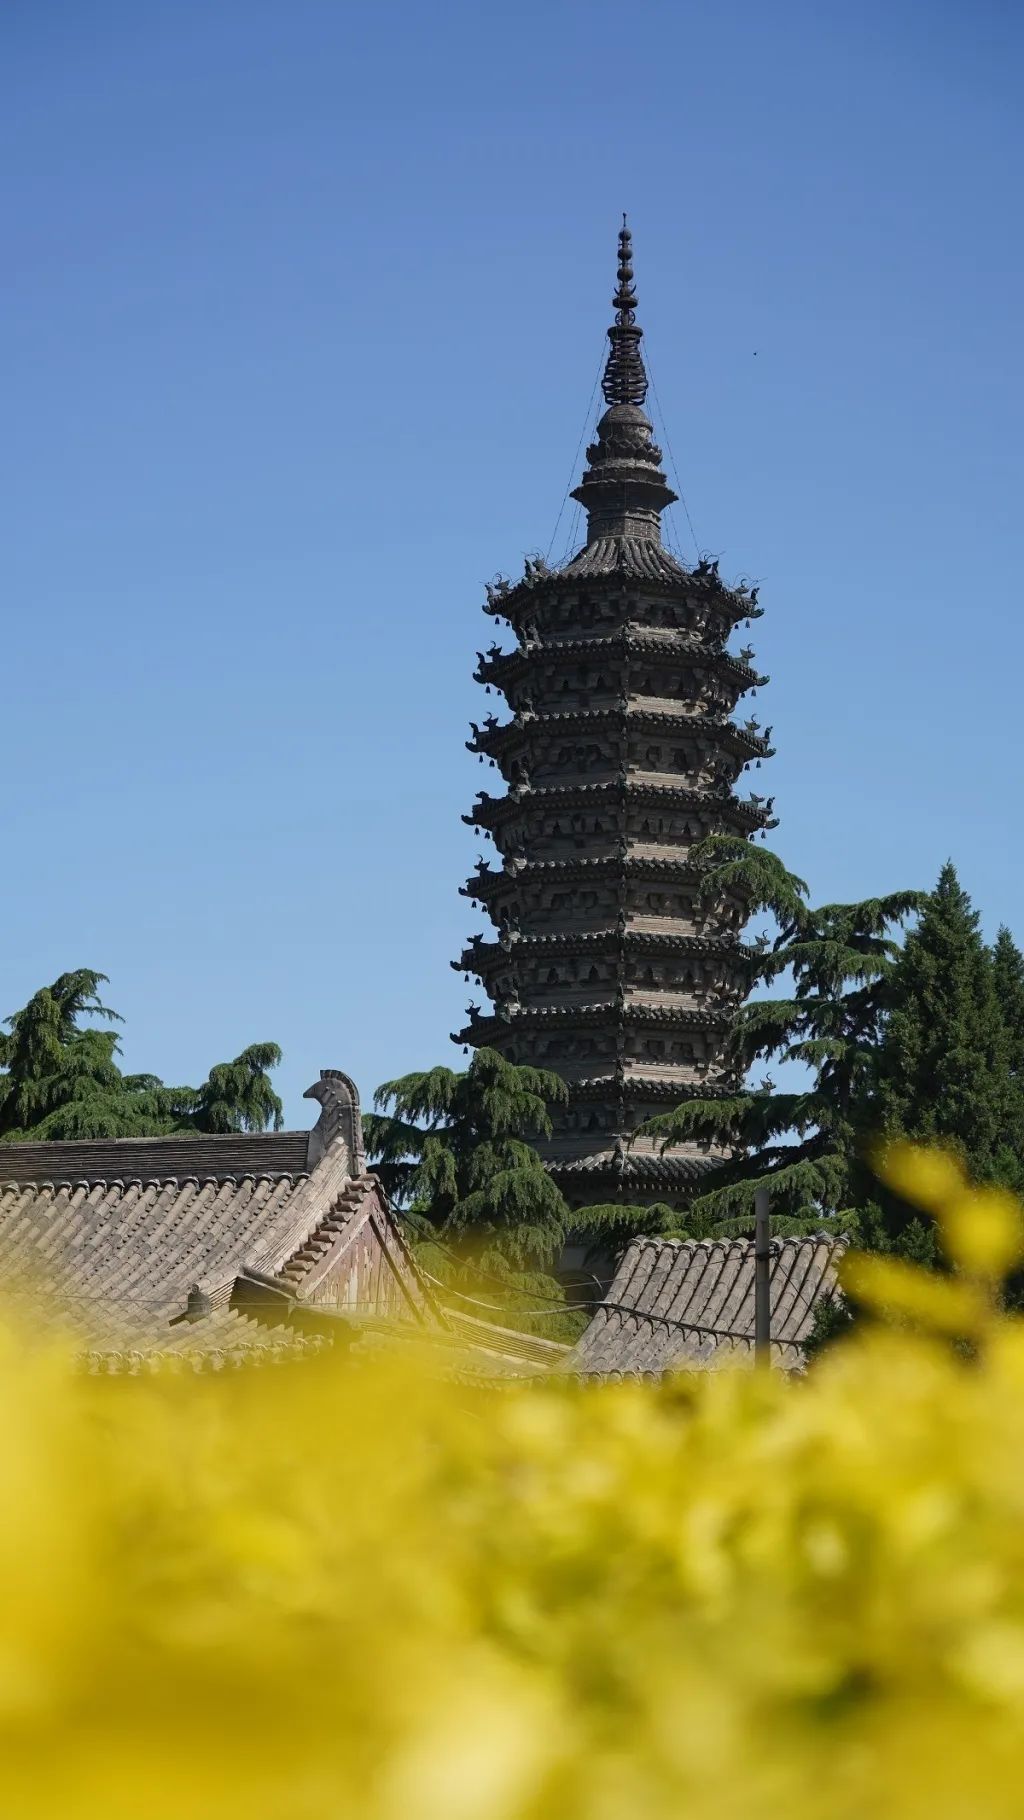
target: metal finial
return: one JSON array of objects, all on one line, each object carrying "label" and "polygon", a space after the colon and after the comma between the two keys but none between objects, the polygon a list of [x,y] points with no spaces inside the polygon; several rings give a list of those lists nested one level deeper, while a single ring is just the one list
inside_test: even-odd
[{"label": "metal finial", "polygon": [[609,405],[623,404],[642,405],[646,397],[648,383],[640,348],[642,332],[634,320],[637,302],[632,263],[632,238],[625,214],[618,238],[618,285],[612,301],[616,312],[615,323],[608,331],[610,349],[602,384],[605,401]]}]

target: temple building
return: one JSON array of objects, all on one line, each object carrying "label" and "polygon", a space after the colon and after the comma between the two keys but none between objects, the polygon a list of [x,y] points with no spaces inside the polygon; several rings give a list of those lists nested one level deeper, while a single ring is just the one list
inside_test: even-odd
[{"label": "temple building", "polygon": [[606,405],[574,497],[587,512],[587,542],[560,568],[529,558],[521,580],[489,585],[486,612],[514,634],[512,650],[494,643],[478,664],[476,680],[506,700],[511,717],[474,726],[469,748],[504,778],[505,794],[481,793],[464,821],[492,838],[500,864],[480,863],[462,893],[487,912],[495,932],[473,937],[455,966],[482,985],[493,1004],[490,1015],[474,1004],[456,1041],[559,1072],[571,1090],[543,1154],[571,1203],[685,1201],[714,1158],[696,1145],[663,1157],[650,1139],[630,1141],[641,1122],[687,1098],[728,1091],[723,1039],[749,979],[742,898],[735,893],[705,897],[691,848],[711,832],[751,837],[774,825],[771,799],[736,794],[741,774],[771,755],[770,729],[732,718],[740,698],[769,680],[754,668],[752,648],[726,648],[738,625],[760,616],[756,588],[726,586],[709,558],[686,568],[662,540],[662,513],[674,500],[644,407],[648,384],[637,321],[630,232],[623,225],[603,393]]},{"label": "temple building", "polygon": [[80,1365],[91,1372],[135,1374],[166,1369],[216,1370],[294,1362],[327,1346],[364,1354],[381,1346],[414,1348],[417,1360],[450,1376],[473,1381],[539,1377],[565,1364],[568,1347],[498,1326],[442,1304],[415,1260],[377,1177],[366,1166],[358,1096],[350,1076],[330,1068],[306,1091],[321,1113],[311,1130],[0,1144],[0,1290],[4,1308],[32,1331],[55,1330],[72,1343]]}]

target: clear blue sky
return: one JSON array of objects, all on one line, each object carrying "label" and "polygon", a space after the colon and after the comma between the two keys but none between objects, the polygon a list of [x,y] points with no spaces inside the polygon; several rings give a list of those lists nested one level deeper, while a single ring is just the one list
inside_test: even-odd
[{"label": "clear blue sky", "polygon": [[4,407],[0,486],[5,764],[0,1011],[75,964],[110,973],[109,1000],[126,1015],[125,1063],[192,1081],[251,1039],[279,1039],[289,1122],[309,1122],[300,1094],[322,1065],[348,1068],[368,1098],[385,1075],[447,1059],[468,991],[447,964],[480,920],[456,892],[481,846],[460,822],[482,775],[462,743],[485,698],[469,677],[492,628],[481,612],[484,579],[550,543],[608,323],[619,212],[631,214],[642,313],[661,404],[699,542],[763,584],[757,655],[774,680],[755,708],[774,727],[779,756],[758,780],[778,795],[778,848],[821,901],[931,882],[952,853],[991,933],[1005,919],[1024,938],[1020,755],[1024,269],[1020,236],[1022,14],[1013,3],[704,4],[551,0],[506,6],[282,0],[12,1],[0,18]]}]

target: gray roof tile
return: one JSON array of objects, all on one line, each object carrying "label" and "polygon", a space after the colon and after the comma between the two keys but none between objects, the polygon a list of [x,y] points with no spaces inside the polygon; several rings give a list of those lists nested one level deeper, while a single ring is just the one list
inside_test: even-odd
[{"label": "gray roof tile", "polygon": [[610,536],[597,539],[583,547],[559,573],[574,577],[605,575],[619,575],[633,579],[665,581],[680,581],[689,579],[688,573],[663,545],[655,541],[625,536]]},{"label": "gray roof tile", "polygon": [[[356,1102],[350,1107],[347,1079],[327,1071],[314,1093],[323,1108],[315,1131],[57,1143],[0,1145],[0,1282],[40,1323],[69,1326],[85,1357],[125,1369],[124,1360],[260,1354],[307,1351],[309,1336],[257,1322],[227,1306],[234,1279],[247,1267],[286,1275],[292,1288],[303,1292],[327,1254],[371,1216],[391,1221],[379,1183],[364,1168]],[[208,1297],[201,1318],[182,1320],[194,1284]]]},{"label": "gray roof tile", "polygon": [[[606,1298],[562,1367],[578,1374],[662,1373],[730,1362],[749,1362],[753,1353],[753,1244],[749,1241],[680,1241],[642,1238],[629,1246]],[[803,1346],[811,1330],[815,1303],[836,1293],[836,1264],[845,1247],[844,1239],[823,1233],[809,1238],[772,1240],[770,1268],[773,1360],[790,1370],[802,1364]]]}]

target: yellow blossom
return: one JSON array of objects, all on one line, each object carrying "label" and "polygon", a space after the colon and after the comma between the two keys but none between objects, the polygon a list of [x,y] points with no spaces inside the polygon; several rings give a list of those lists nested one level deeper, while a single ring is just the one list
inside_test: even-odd
[{"label": "yellow blossom", "polygon": [[[1017,1820],[1024,1783],[1024,1323],[998,1314],[991,1284],[1003,1240],[956,1238],[972,1207],[1005,1222],[1004,1204],[967,1188],[956,1169],[904,1156],[899,1181],[939,1218],[962,1274],[939,1281],[887,1259],[854,1259],[850,1279],[882,1319],[825,1353],[803,1379],[723,1370],[659,1385],[484,1387],[441,1381],[418,1359],[349,1355],[231,1376],[86,1377],[71,1354],[0,1322],[0,1725],[4,1813],[17,1820],[465,1820],[672,1820],[698,1813],[734,1820],[778,1814],[789,1820]],[[977,1336],[969,1358],[948,1344],[948,1334]]]}]

